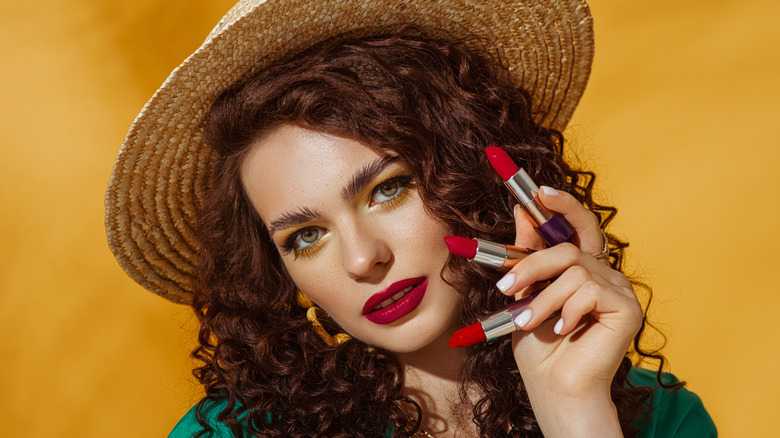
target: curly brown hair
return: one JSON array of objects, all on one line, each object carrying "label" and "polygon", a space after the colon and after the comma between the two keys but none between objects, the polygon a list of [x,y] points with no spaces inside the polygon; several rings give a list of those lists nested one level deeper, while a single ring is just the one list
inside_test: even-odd
[{"label": "curly brown hair", "polygon": [[[199,343],[192,356],[204,363],[194,371],[207,392],[199,407],[217,400],[228,401],[218,417],[237,437],[247,433],[268,436],[411,436],[423,418],[420,408],[402,393],[404,375],[395,355],[353,339],[335,347],[326,346],[311,328],[295,299],[296,290],[263,223],[244,192],[239,175],[240,165],[254,141],[285,123],[357,140],[369,147],[398,154],[411,168],[427,213],[444,224],[455,234],[503,242],[514,241],[514,201],[486,160],[484,147],[499,144],[538,182],[568,191],[598,216],[603,227],[613,219],[617,209],[597,204],[592,197],[594,173],[574,169],[563,159],[563,137],[559,132],[541,126],[528,93],[512,84],[504,67],[487,61],[458,43],[436,41],[413,28],[391,36],[332,41],[264,70],[251,79],[224,92],[212,107],[206,123],[205,140],[220,156],[199,220],[200,267],[193,307],[200,320]],[[509,336],[470,347],[462,370],[463,382],[476,388],[481,398],[472,405],[474,421],[483,437],[542,436],[512,354]],[[494,286],[499,274],[452,256],[443,270],[447,281],[463,295],[462,324],[468,324],[509,304],[513,298],[502,295]],[[611,392],[626,436],[637,432],[632,421],[641,415],[650,392],[625,381],[632,362],[625,357],[614,379]],[[620,270],[626,244],[610,235],[610,260],[613,267]],[[638,346],[641,330],[634,341],[636,352],[664,360],[657,351],[645,352]],[[199,409],[198,421],[209,429]]]}]

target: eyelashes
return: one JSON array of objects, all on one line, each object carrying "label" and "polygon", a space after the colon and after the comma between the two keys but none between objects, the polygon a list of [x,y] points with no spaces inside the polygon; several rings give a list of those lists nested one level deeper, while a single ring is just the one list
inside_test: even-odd
[{"label": "eyelashes", "polygon": [[321,243],[321,237],[325,234],[325,230],[322,227],[311,226],[302,229],[294,233],[287,239],[282,247],[283,252],[287,254],[294,251],[296,258],[299,256],[303,256],[312,254],[318,248]]},{"label": "eyelashes", "polygon": [[384,208],[389,208],[395,205],[405,198],[409,193],[413,179],[410,175],[398,176],[400,177],[391,178],[379,184],[374,188],[369,205],[373,207],[378,205]]},{"label": "eyelashes", "polygon": [[[391,209],[403,202],[407,197],[414,186],[414,178],[409,174],[390,178],[376,185],[372,191],[368,204],[369,208]],[[281,247],[282,251],[285,255],[293,252],[294,258],[309,256],[315,254],[324,243],[328,232],[325,228],[317,226],[307,226],[292,233]]]}]

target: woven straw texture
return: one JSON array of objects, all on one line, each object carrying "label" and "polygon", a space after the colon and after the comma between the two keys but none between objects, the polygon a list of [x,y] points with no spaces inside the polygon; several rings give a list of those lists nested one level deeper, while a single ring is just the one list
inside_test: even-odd
[{"label": "woven straw texture", "polygon": [[[120,264],[130,277],[147,289],[173,302],[186,303],[190,301],[197,257],[197,243],[193,233],[204,187],[209,184],[214,154],[202,141],[202,122],[211,104],[222,90],[272,64],[323,40],[339,35],[365,36],[392,31],[410,23],[437,37],[471,39],[472,49],[485,54],[508,67],[514,81],[531,92],[540,115],[537,123],[563,130],[585,89],[593,56],[593,35],[591,14],[584,0],[530,0],[517,2],[460,0],[438,1],[410,0],[317,0],[304,2],[292,0],[256,0],[238,2],[220,21],[200,48],[175,69],[140,112],[130,129],[118,154],[106,194],[106,226],[109,245]],[[491,41],[489,48],[479,41]]]}]

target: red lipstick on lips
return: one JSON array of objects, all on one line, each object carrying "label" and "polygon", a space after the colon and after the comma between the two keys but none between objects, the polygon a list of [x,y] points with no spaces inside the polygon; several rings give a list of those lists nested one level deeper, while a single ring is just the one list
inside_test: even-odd
[{"label": "red lipstick on lips", "polygon": [[384,290],[373,295],[366,301],[362,312],[363,316],[373,323],[380,324],[387,324],[401,318],[414,310],[421,302],[427,289],[428,280],[426,276],[406,279],[393,283]]}]

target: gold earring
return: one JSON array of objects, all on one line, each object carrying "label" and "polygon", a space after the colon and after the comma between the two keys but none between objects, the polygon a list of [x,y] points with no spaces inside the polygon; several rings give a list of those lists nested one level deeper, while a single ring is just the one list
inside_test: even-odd
[{"label": "gold earring", "polygon": [[330,318],[328,314],[314,304],[313,301],[299,290],[297,290],[296,300],[299,306],[307,309],[306,315],[307,319],[311,323],[314,330],[325,343],[330,346],[341,344],[352,338],[347,333],[339,333],[331,336],[321,324],[318,318],[317,312],[322,311],[326,318]]}]

